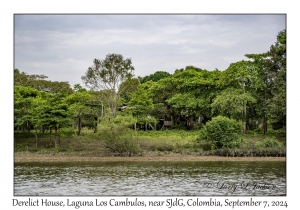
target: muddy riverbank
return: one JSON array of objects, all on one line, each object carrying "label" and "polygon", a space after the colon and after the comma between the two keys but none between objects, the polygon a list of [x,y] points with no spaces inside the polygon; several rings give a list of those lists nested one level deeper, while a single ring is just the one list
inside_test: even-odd
[{"label": "muddy riverbank", "polygon": [[128,157],[101,156],[97,156],[78,154],[68,154],[56,153],[50,154],[28,153],[14,153],[14,161],[17,162],[80,162],[97,161],[101,162],[102,161],[113,161],[117,162],[122,161],[286,161],[286,157],[232,157],[210,156],[189,155],[175,154],[168,154],[158,155],[152,154],[144,156]]}]

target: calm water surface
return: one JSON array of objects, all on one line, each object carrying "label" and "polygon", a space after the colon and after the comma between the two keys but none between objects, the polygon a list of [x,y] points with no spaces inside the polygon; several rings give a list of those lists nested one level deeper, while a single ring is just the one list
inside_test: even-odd
[{"label": "calm water surface", "polygon": [[286,162],[221,162],[105,162],[67,163],[15,163],[14,174],[14,195],[18,196],[22,195],[27,196],[56,196],[60,195],[69,196],[115,196],[154,196],[161,195],[184,196],[232,196],[236,195],[241,196],[245,196],[286,195]]}]

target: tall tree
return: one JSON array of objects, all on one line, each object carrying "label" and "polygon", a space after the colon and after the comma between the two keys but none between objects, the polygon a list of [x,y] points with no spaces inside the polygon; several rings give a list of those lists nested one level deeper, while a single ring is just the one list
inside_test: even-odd
[{"label": "tall tree", "polygon": [[77,133],[78,137],[81,133],[82,125],[82,121],[87,114],[88,116],[91,112],[91,107],[86,104],[91,100],[92,96],[91,94],[85,91],[80,91],[82,92],[76,92],[68,96],[65,100],[67,103],[69,107],[69,111],[72,117],[76,119],[77,123],[77,129],[78,129]]},{"label": "tall tree", "polygon": [[[243,134],[247,133],[246,132],[247,126],[247,110],[249,105],[257,102],[252,94],[257,91],[257,89],[261,87],[262,84],[257,74],[258,66],[250,61],[245,61],[243,60],[238,62],[230,64],[230,66],[223,72],[220,80],[220,84],[225,90],[217,97],[212,105],[214,111],[218,110],[220,113],[224,113],[226,109],[227,114],[235,116],[235,119],[242,120],[244,127]],[[239,113],[241,114],[239,118],[236,118],[237,114],[235,113]]]},{"label": "tall tree", "polygon": [[[141,85],[148,91],[149,96],[153,99],[153,103],[160,106],[155,106],[155,108],[159,108],[159,109],[164,111],[161,116],[156,115],[156,117],[161,118],[167,120],[171,120],[173,125],[174,119],[175,111],[172,107],[172,106],[167,100],[172,97],[176,94],[177,90],[176,85],[177,87],[176,80],[172,77],[169,77],[162,79],[157,82],[149,81]],[[165,107],[162,110],[161,106]],[[160,113],[162,112],[157,112]]]},{"label": "tall tree", "polygon": [[212,109],[212,112],[216,112],[223,115],[237,120],[241,120],[243,123],[244,128],[243,130],[243,134],[247,133],[246,132],[246,125],[247,119],[246,121],[247,116],[246,112],[247,104],[256,102],[255,98],[248,93],[240,89],[231,88],[227,88],[229,89],[224,90],[221,94],[216,97],[211,105]]},{"label": "tall tree", "polygon": [[39,91],[33,88],[29,87],[18,86],[14,86],[14,124],[16,129],[21,128],[24,132],[26,129],[30,131],[31,122],[31,118],[29,110],[31,109],[33,100],[41,93]]},{"label": "tall tree", "polygon": [[30,119],[32,124],[35,131],[36,147],[38,147],[38,129],[42,127],[44,125],[40,123],[42,122],[41,121],[40,114],[43,109],[44,105],[48,102],[42,97],[38,96],[39,97],[34,98],[32,102],[32,105],[29,110],[30,115]]},{"label": "tall tree", "polygon": [[286,126],[286,30],[278,32],[276,43],[270,47],[270,49],[268,53],[272,62],[269,62],[270,70],[274,75],[274,87],[272,90],[273,97],[270,101],[269,106],[269,117],[274,128],[278,128]]},{"label": "tall tree", "polygon": [[94,59],[93,64],[87,71],[84,76],[81,77],[85,85],[93,90],[106,90],[110,93],[108,96],[110,100],[110,107],[112,111],[112,116],[116,116],[117,107],[118,101],[122,92],[120,88],[121,83],[133,76],[134,67],[132,65],[131,59],[124,59],[122,55],[118,54],[108,54],[104,60]]},{"label": "tall tree", "polygon": [[254,93],[257,100],[257,103],[255,107],[255,111],[256,117],[262,119],[263,134],[265,135],[267,131],[268,123],[268,114],[269,110],[268,106],[269,102],[272,97],[271,89],[273,88],[273,80],[271,75],[266,64],[266,59],[269,55],[267,53],[263,53],[261,54],[246,54],[245,56],[251,59],[251,62],[259,68],[255,69],[257,70],[258,77],[261,83],[258,87]]},{"label": "tall tree", "polygon": [[178,113],[180,117],[185,119],[187,124],[187,128],[193,128],[196,119],[200,126],[204,118],[210,118],[211,109],[210,104],[215,96],[217,92],[217,81],[219,76],[219,72],[211,72],[204,70],[198,70],[190,67],[188,67],[192,69],[187,69],[183,71],[177,71],[173,76],[177,83],[177,92],[174,96],[167,100]]},{"label": "tall tree", "polygon": [[246,54],[245,56],[251,59],[252,63],[260,67],[257,69],[258,75],[263,85],[258,88],[256,92],[257,104],[257,114],[263,118],[263,133],[266,134],[268,126],[268,120],[276,128],[282,127],[286,125],[286,30],[284,30],[279,32],[277,36],[277,40],[275,44],[271,46],[269,51],[265,53],[259,54]]},{"label": "tall tree", "polygon": [[147,93],[141,86],[137,91],[132,94],[132,97],[128,104],[131,107],[129,107],[134,117],[136,118],[137,122],[141,124],[146,123],[154,123],[157,121],[152,118],[149,118],[149,115],[152,109],[154,108],[152,100],[147,94]]},{"label": "tall tree", "polygon": [[57,140],[56,136],[58,136],[59,143],[60,145],[60,128],[70,126],[71,122],[71,119],[69,113],[69,108],[65,101],[65,95],[60,93],[61,94],[48,94],[46,99],[46,103],[41,103],[37,108],[38,116],[39,120],[38,124],[41,125],[48,127],[50,130],[50,139],[52,142],[51,137],[52,131],[54,128],[55,132],[55,147],[57,147]]}]

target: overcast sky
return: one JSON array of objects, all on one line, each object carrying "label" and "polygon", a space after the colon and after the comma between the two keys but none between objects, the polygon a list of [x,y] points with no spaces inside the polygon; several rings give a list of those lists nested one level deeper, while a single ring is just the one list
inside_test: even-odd
[{"label": "overcast sky", "polygon": [[262,53],[268,51],[271,45],[275,43],[278,32],[286,28],[286,15],[188,15],[14,15],[14,67],[29,74],[43,74],[53,81],[68,81],[72,87],[77,83],[83,84],[81,78],[95,58],[104,59],[107,54],[115,53],[121,54],[126,58],[131,58],[134,67],[136,76],[145,76],[158,71],[166,71],[173,74],[176,69],[183,68],[189,64],[203,69],[212,70],[216,69],[225,70],[231,63],[246,59],[245,54],[254,53]]}]

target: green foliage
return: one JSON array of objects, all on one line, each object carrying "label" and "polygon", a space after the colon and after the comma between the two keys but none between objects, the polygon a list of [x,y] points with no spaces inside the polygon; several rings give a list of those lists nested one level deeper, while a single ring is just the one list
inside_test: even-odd
[{"label": "green foliage", "polygon": [[209,150],[202,152],[202,155],[225,156],[230,157],[285,157],[286,155],[286,149],[283,147],[265,147],[267,148],[262,147],[258,147],[256,148],[247,149],[241,148],[224,148],[213,150]]},{"label": "green foliage", "polygon": [[47,93],[43,91],[38,91],[38,90],[31,87],[15,86],[14,87],[14,123],[16,128],[20,127],[24,129],[30,130],[31,126],[37,127],[42,125],[40,117],[40,111],[44,108],[42,108],[46,101],[46,99],[50,97],[51,96]]},{"label": "green foliage", "polygon": [[284,127],[286,124],[286,86],[283,86],[280,90],[276,91],[276,93],[272,99],[270,99],[268,107],[269,109],[269,116],[268,114],[271,123],[275,129],[277,126],[275,125],[281,125],[277,127],[281,128]]},{"label": "green foliage", "polygon": [[75,84],[73,88],[74,91],[77,92],[86,92],[88,91],[79,84]]},{"label": "green foliage", "polygon": [[252,103],[256,103],[256,99],[253,97],[248,93],[243,93],[243,91],[239,89],[227,88],[229,89],[224,90],[221,94],[216,97],[211,105],[212,108],[212,112],[234,118],[234,119],[238,120],[242,118],[245,105],[248,104]]},{"label": "green foliage", "polygon": [[92,99],[92,95],[90,93],[80,89],[80,87],[77,86],[77,88],[79,88],[79,90],[74,93],[70,95],[65,98],[65,101],[68,105],[70,117],[71,115],[73,119],[76,119],[78,130],[77,134],[80,135],[81,133],[82,121],[88,116],[92,114],[92,110],[91,106],[88,106],[88,101],[89,103]]},{"label": "green foliage", "polygon": [[257,70],[259,80],[264,85],[260,85],[260,87],[255,90],[255,94],[257,99],[258,106],[255,107],[256,113],[256,118],[263,118],[263,133],[266,134],[267,130],[267,124],[268,122],[274,125],[279,128],[286,126],[286,30],[284,30],[279,32],[277,36],[277,40],[275,44],[271,46],[269,51],[265,53],[259,54],[246,54],[246,56],[252,60],[251,62],[259,67]]},{"label": "green foliage", "polygon": [[186,116],[199,116],[203,114],[205,110],[209,108],[209,106],[204,99],[200,97],[196,97],[191,93],[180,93],[178,94],[177,94],[173,97],[167,100],[167,102],[173,106],[173,108],[181,112],[181,115]]},{"label": "green foliage", "polygon": [[232,119],[222,116],[219,116],[212,118],[212,120],[206,123],[206,124],[200,131],[200,135],[198,141],[200,140],[204,140],[210,143],[212,143],[212,146],[217,149],[219,148],[226,147],[230,148],[237,147],[239,146],[242,141],[241,135],[243,126],[242,125],[242,124]]},{"label": "green foliage", "polygon": [[[221,117],[211,120],[213,116],[223,115],[236,120],[241,120],[244,125],[244,130],[259,128],[251,132],[252,136],[263,134],[270,136],[274,135],[280,140],[285,140],[286,114],[286,30],[278,33],[277,40],[266,53],[258,54],[247,54],[248,61],[243,60],[233,63],[224,71],[215,70],[209,71],[189,65],[184,69],[176,70],[173,75],[159,71],[143,78],[132,78],[134,69],[131,63],[131,59],[123,59],[123,55],[113,54],[108,54],[104,60],[95,59],[93,64],[82,78],[86,85],[93,89],[87,90],[76,84],[73,91],[67,82],[57,82],[47,81],[47,75],[30,75],[15,69],[14,74],[14,127],[17,134],[21,130],[25,133],[33,131],[37,134],[41,131],[41,135],[35,135],[35,146],[43,134],[53,132],[64,137],[75,137],[71,135],[73,128],[77,127],[80,135],[80,129],[87,125],[84,134],[76,137],[89,139],[85,133],[93,133],[89,128],[93,127],[96,134],[97,122],[101,122],[102,135],[109,133],[108,138],[102,139],[110,139],[109,146],[114,142],[122,142],[115,147],[123,148],[129,142],[133,142],[135,134],[131,129],[134,123],[156,123],[157,119],[171,121],[171,126],[164,129],[179,129],[185,127],[192,129],[199,128],[204,125],[199,139],[208,140],[197,143],[200,148],[207,151],[218,150],[220,154],[244,155],[284,154],[283,149],[275,144],[273,140],[265,140],[252,147],[242,148],[239,126],[232,126],[233,121],[229,122]],[[176,146],[175,142],[179,139],[191,139],[180,132],[163,131],[163,134],[154,131],[144,138],[159,141],[169,140],[174,142],[156,142],[159,147],[153,146],[154,150],[161,150],[184,151],[181,143]],[[125,155],[134,154],[134,152],[125,153],[126,149],[115,153]],[[122,112],[116,111],[121,107],[128,105]],[[118,135],[118,141],[114,141],[113,135]],[[271,124],[273,129],[269,130],[268,124]],[[254,150],[247,154],[246,149]],[[158,124],[157,129],[161,128],[162,124]],[[240,145],[239,154],[236,147]],[[77,121],[75,125],[70,121]]]},{"label": "green foliage", "polygon": [[258,134],[262,134],[263,132],[263,128],[259,127],[260,128],[257,128],[253,131]]},{"label": "green foliage", "polygon": [[167,139],[170,141],[185,140],[195,140],[198,135],[199,131],[195,131],[177,130],[152,130],[150,131],[139,131],[139,136],[142,137],[147,137],[155,140],[160,139]]},{"label": "green foliage", "polygon": [[154,108],[153,103],[151,99],[148,95],[146,91],[142,88],[138,88],[132,95],[132,97],[128,104],[132,109],[134,111],[132,111],[134,115],[146,115]]},{"label": "green foliage", "polygon": [[278,127],[280,128],[286,126],[286,32],[285,30],[278,33],[277,38],[277,42],[271,46],[269,53],[270,58],[271,57],[272,62],[268,62],[268,65],[270,68],[271,75],[273,76],[274,86],[272,90],[273,98],[270,100],[268,108],[269,108],[269,118],[274,126],[272,127]]},{"label": "green foliage", "polygon": [[37,102],[35,110],[37,115],[35,116],[38,121],[37,122],[37,126],[42,126],[40,125],[48,126],[52,128],[58,129],[63,127],[67,127],[71,125],[71,119],[69,113],[69,109],[68,105],[64,102],[64,95],[58,94],[54,94],[56,95],[49,95],[49,96],[46,101],[41,101]]},{"label": "green foliage", "polygon": [[150,81],[156,82],[160,80],[161,79],[166,78],[170,76],[171,76],[171,74],[167,72],[163,71],[158,71],[153,74],[148,75],[150,76],[144,76],[146,77],[142,78],[141,82],[142,84],[147,82]]},{"label": "green foliage", "polygon": [[100,123],[98,127],[98,138],[105,143],[106,148],[117,155],[133,156],[139,152],[139,145],[138,141],[137,132],[129,128],[131,127],[135,121],[133,117],[129,116],[119,116],[111,120],[108,118]]},{"label": "green foliage", "polygon": [[120,89],[121,83],[133,77],[133,72],[134,68],[132,65],[131,59],[124,59],[122,55],[118,54],[108,54],[104,60],[94,59],[93,64],[87,71],[84,76],[81,77],[85,85],[93,90],[105,90],[109,93],[107,98],[110,100],[109,104],[112,111],[112,116],[116,116],[118,102],[119,102],[121,94],[124,88]]},{"label": "green foliage", "polygon": [[151,84],[143,83],[147,85],[149,95],[153,100],[155,110],[153,113],[157,118],[164,119],[171,119],[174,125],[178,125],[180,119],[184,119],[189,122],[185,124],[190,128],[193,128],[194,121],[200,117],[206,118],[210,118],[211,116],[210,104],[212,100],[216,95],[218,91],[217,85],[217,81],[220,74],[218,71],[214,71],[210,72],[205,70],[199,70],[194,68],[190,68],[182,71],[177,71],[172,75]]},{"label": "green foliage", "polygon": [[205,151],[214,150],[215,146],[214,144],[206,142],[205,144],[200,145],[203,150]]},{"label": "green foliage", "polygon": [[33,84],[38,80],[43,80],[47,78],[47,76],[43,75],[28,75],[28,74],[24,72],[20,72],[19,69],[14,69],[14,85],[17,86],[29,86],[33,87]]},{"label": "green foliage", "polygon": [[281,129],[276,130],[278,129],[274,130],[275,129],[269,129],[267,133],[269,135],[276,135],[276,137],[286,137],[286,128],[285,127]]},{"label": "green foliage", "polygon": [[129,127],[133,125],[135,122],[136,124],[136,119],[130,114],[124,113],[120,113],[117,117],[114,118],[110,118],[112,119],[105,117],[107,118],[104,118],[102,122],[105,123],[111,124],[110,123],[122,126]]},{"label": "green foliage", "polygon": [[121,91],[120,96],[123,100],[121,105],[126,104],[131,100],[132,96],[132,94],[136,91],[137,91],[141,84],[137,78],[129,78],[120,85],[119,91],[120,93]]},{"label": "green foliage", "polygon": [[263,85],[260,79],[258,73],[259,69],[259,65],[250,61],[247,61],[244,60],[233,63],[231,63],[229,67],[224,71],[221,74],[220,79],[220,83],[218,84],[224,88],[232,87],[233,88],[240,88],[244,89],[244,88],[248,91],[252,89],[255,89]]},{"label": "green foliage", "polygon": [[67,127],[60,129],[60,133],[61,137],[73,137],[75,134],[75,130],[71,127]]},{"label": "green foliage", "polygon": [[268,137],[264,139],[263,140],[256,143],[255,146],[258,147],[262,147],[266,148],[273,147],[282,147],[283,145],[282,143],[278,141],[275,137]]},{"label": "green foliage", "polygon": [[53,127],[56,129],[58,129],[69,124],[69,120],[67,112],[67,107],[63,100],[67,94],[71,93],[73,89],[70,89],[69,84],[65,82],[54,82],[43,80],[48,77],[42,75],[28,75],[24,72],[20,73],[20,71],[16,69],[14,72],[15,79],[14,94],[14,106],[15,128],[20,128],[25,129],[29,131],[32,128],[38,129],[41,126],[46,126],[49,128]]},{"label": "green foliage", "polygon": [[139,137],[139,144],[141,149],[148,152],[158,152],[163,152],[166,154],[172,153],[170,152],[185,154],[190,154],[196,152],[198,153],[201,148],[195,146],[195,140],[198,135],[198,131],[175,130],[154,130],[156,131],[150,130],[152,131],[138,131]]},{"label": "green foliage", "polygon": [[132,97],[128,104],[129,106],[127,112],[131,112],[135,118],[136,118],[138,123],[156,123],[156,119],[154,118],[149,117],[150,112],[153,110],[154,106],[152,100],[148,95],[147,92],[142,88],[144,87],[139,87],[132,95]]},{"label": "green foliage", "polygon": [[43,91],[51,93],[64,93],[69,94],[73,92],[68,82],[63,82],[44,80],[48,77],[44,75],[29,75],[25,72],[21,72],[17,69],[15,69],[14,72],[14,85],[17,86],[31,87],[36,89],[40,91]]}]

